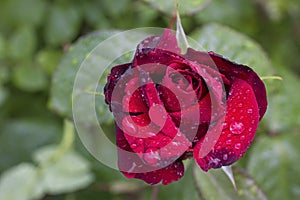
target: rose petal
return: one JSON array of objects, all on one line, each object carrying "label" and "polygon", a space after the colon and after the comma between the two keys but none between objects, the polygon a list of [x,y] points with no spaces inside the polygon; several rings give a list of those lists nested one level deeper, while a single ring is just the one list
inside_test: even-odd
[{"label": "rose petal", "polygon": [[[125,72],[131,65],[131,63],[129,63],[127,64],[119,65],[112,68],[111,72],[108,76],[107,79],[107,83],[104,88],[105,100],[106,103],[109,104],[110,104],[111,100],[111,97],[114,90],[114,88],[118,80],[121,76],[121,75],[125,73]],[[110,109],[111,111],[111,108]]]},{"label": "rose petal", "polygon": [[213,52],[208,52],[210,53],[196,51],[190,48],[189,49],[184,57],[189,60],[196,61],[203,64],[213,67],[217,67],[221,74],[225,75],[229,79],[232,81],[237,78],[244,80],[252,87],[255,94],[256,100],[257,101],[260,115],[260,121],[265,114],[267,107],[267,103],[266,90],[264,84],[256,73],[250,68],[244,65],[242,65],[232,62]]},{"label": "rose petal", "polygon": [[203,145],[203,141],[206,140],[204,136],[201,141],[197,143],[194,149],[194,157],[200,167],[205,171],[211,168],[217,168],[231,164],[240,158],[241,158],[251,143],[255,135],[259,120],[259,112],[257,103],[256,98],[251,86],[246,81],[239,79],[235,79],[230,90],[227,105],[227,111],[225,121],[223,125],[222,133],[219,138],[213,149],[204,157],[199,157],[200,151]]},{"label": "rose petal", "polygon": [[176,181],[183,177],[184,173],[184,166],[182,162],[180,161],[178,161],[176,162],[164,169],[163,168],[162,180],[162,184],[166,185],[174,181]]}]

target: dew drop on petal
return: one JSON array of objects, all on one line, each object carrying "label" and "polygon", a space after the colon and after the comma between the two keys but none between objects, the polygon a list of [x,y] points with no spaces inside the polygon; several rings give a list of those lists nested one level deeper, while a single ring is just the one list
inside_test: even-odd
[{"label": "dew drop on petal", "polygon": [[239,143],[235,144],[234,148],[235,146],[235,149],[239,150],[241,146],[241,145],[242,144]]},{"label": "dew drop on petal", "polygon": [[227,140],[226,143],[227,145],[231,145],[232,144],[232,140]]},{"label": "dew drop on petal", "polygon": [[245,140],[245,136],[243,134],[240,138],[240,140]]},{"label": "dew drop on petal", "polygon": [[231,123],[230,127],[230,131],[234,134],[240,134],[244,131],[245,127],[244,129],[244,124],[241,122],[234,122],[232,123]]},{"label": "dew drop on petal", "polygon": [[132,149],[133,148],[137,147],[137,144],[133,143],[134,144],[131,144]]},{"label": "dew drop on petal", "polygon": [[253,112],[253,110],[252,109],[248,109],[247,112],[248,114],[252,114]]},{"label": "dew drop on petal", "polygon": [[227,161],[226,160],[228,159],[228,155],[226,154],[223,155],[223,160]]}]

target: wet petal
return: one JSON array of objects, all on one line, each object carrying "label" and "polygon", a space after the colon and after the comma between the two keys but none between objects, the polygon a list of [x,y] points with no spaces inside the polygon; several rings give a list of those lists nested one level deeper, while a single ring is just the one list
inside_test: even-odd
[{"label": "wet petal", "polygon": [[[105,100],[106,103],[109,104],[110,104],[113,91],[114,91],[115,86],[117,82],[121,76],[121,75],[125,73],[127,69],[131,66],[131,63],[126,64],[120,65],[119,65],[112,68],[111,72],[108,76],[107,79],[107,83],[104,88]],[[123,96],[122,94],[121,97]]]},{"label": "wet petal", "polygon": [[178,181],[182,176],[183,178],[184,172],[184,166],[182,162],[180,161],[178,161],[176,162],[164,169],[163,170],[162,180],[162,184],[166,185],[174,181]]},{"label": "wet petal", "polygon": [[203,64],[213,67],[217,67],[221,74],[225,75],[232,82],[236,78],[244,80],[252,87],[258,104],[260,119],[261,120],[265,113],[267,108],[267,101],[266,90],[264,84],[256,73],[250,68],[244,65],[242,65],[232,62],[213,52],[208,52],[210,53],[196,51],[190,48],[189,48],[185,57],[186,59],[196,61]]},{"label": "wet petal", "polygon": [[194,149],[194,155],[195,159],[200,167],[205,171],[211,168],[218,168],[222,166],[230,165],[240,158],[241,158],[251,143],[255,135],[257,128],[259,120],[259,112],[257,103],[256,98],[251,86],[246,81],[239,79],[235,79],[230,90],[227,104],[227,108],[225,120],[222,132],[217,142],[212,150],[204,157],[200,157],[199,154],[205,137],[203,137],[201,141],[197,143]]}]

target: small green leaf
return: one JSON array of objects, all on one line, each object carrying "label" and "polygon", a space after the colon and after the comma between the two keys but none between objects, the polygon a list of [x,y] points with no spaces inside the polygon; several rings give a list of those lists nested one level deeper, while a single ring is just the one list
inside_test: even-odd
[{"label": "small green leaf", "polygon": [[7,44],[8,48],[7,49],[9,57],[9,58],[14,59],[20,60],[25,59],[31,56],[35,50],[36,46],[37,40],[34,30],[29,26],[22,26],[11,35],[9,39]]},{"label": "small green leaf", "polygon": [[260,138],[260,139],[252,148],[247,168],[249,172],[261,186],[271,200],[294,199],[298,199],[300,194],[300,170],[299,166],[300,154],[300,136],[295,136],[289,135],[289,131],[283,136],[279,136],[271,138],[267,137]]},{"label": "small green leaf", "polygon": [[53,5],[50,9],[50,13],[48,18],[46,22],[44,34],[45,35],[45,39],[49,44],[54,45],[61,45],[68,42],[72,41],[76,35],[79,29],[81,17],[77,7],[75,5],[77,4],[71,4],[64,6],[65,5],[61,5],[57,4],[59,5]]},{"label": "small green leaf", "polygon": [[34,66],[30,63],[23,63],[22,65],[15,68],[13,72],[13,75],[12,80],[15,86],[22,90],[30,92],[33,92],[40,91],[46,88],[48,84],[48,80],[46,75],[42,69]]},{"label": "small green leaf", "polygon": [[196,0],[198,1],[192,0],[143,0],[148,3],[153,7],[158,10],[167,14],[172,15],[176,6],[177,2],[178,3],[179,11],[180,14],[185,15],[191,15],[196,13],[200,11],[206,7],[211,1],[212,0]]},{"label": "small green leaf", "polygon": [[37,53],[36,60],[38,67],[41,67],[48,75],[52,75],[56,69],[58,65],[62,55],[62,52],[50,49],[45,49],[47,50],[43,50]]},{"label": "small green leaf", "polygon": [[43,196],[42,189],[38,183],[38,176],[37,169],[31,164],[23,163],[8,170],[1,175],[0,184],[0,199],[7,200],[21,200],[19,199],[25,200],[38,199],[42,197]]},{"label": "small green leaf", "polygon": [[15,0],[3,0],[1,1],[0,12],[0,24],[3,24],[7,27],[12,27],[20,25],[24,25],[33,27],[36,26],[40,25],[42,21],[44,18],[45,10],[47,5],[47,1],[33,0],[21,0],[23,1]]},{"label": "small green leaf", "polygon": [[274,74],[274,70],[272,66],[271,62],[259,44],[254,41],[248,37],[228,27],[213,23],[206,25],[201,29],[196,31],[192,34],[193,39],[200,43],[203,48],[202,50],[209,51],[213,51],[224,56],[232,61],[242,64],[246,65],[252,68],[261,76],[269,76]]},{"label": "small green leaf", "polygon": [[61,158],[55,159],[55,155],[59,146],[47,146],[37,150],[34,154],[34,159],[42,168],[42,174],[41,183],[44,187],[45,193],[53,194],[57,194],[75,191],[79,189],[83,188],[89,185],[93,180],[93,176],[90,172],[90,166],[88,162],[84,158],[74,151],[69,151],[65,153]]},{"label": "small green leaf", "polygon": [[234,188],[230,180],[224,172],[223,170],[219,169],[213,169],[207,172],[204,172],[195,165],[194,172],[194,177],[196,182],[196,186],[205,200],[213,200],[217,199],[228,200],[268,200],[264,194],[252,178],[242,170],[240,170],[237,168],[233,168],[233,174],[236,181],[236,185],[237,189]]}]

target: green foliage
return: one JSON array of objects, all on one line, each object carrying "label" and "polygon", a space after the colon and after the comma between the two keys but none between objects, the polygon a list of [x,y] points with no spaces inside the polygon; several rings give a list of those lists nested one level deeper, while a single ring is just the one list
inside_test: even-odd
[{"label": "green foliage", "polygon": [[236,189],[235,189],[226,175],[221,169],[213,170],[208,172],[204,172],[196,166],[194,169],[194,175],[196,186],[204,198],[204,199],[208,200],[212,199],[237,200],[243,199],[244,200],[266,200],[267,198],[252,178],[243,170],[239,168],[233,168],[233,172],[236,182]]},{"label": "green foliage", "polygon": [[[178,5],[184,31],[200,44],[206,51],[214,51],[233,61],[252,67],[264,80],[267,88],[269,106],[265,117],[259,127],[258,136],[244,158],[238,162],[248,171],[234,167],[233,174],[237,187],[236,191],[222,170],[211,170],[207,173],[202,172],[197,166],[186,166],[185,176],[179,181],[166,186],[158,185],[155,189],[137,180],[126,179],[120,173],[101,164],[86,151],[78,137],[73,134],[72,124],[66,125],[67,129],[62,132],[62,125],[65,118],[72,119],[72,91],[76,74],[81,64],[91,51],[101,42],[120,31],[140,27],[168,27],[177,1],[159,0],[93,0],[87,1],[71,0],[1,0],[0,5],[0,194],[0,199],[8,200],[21,199],[55,199],[59,200],[84,199],[155,199],[155,191],[158,199],[267,199],[297,199],[300,194],[299,148],[300,112],[298,90],[299,86],[300,65],[298,59],[300,52],[299,22],[300,12],[300,3],[296,0],[283,1],[277,0],[253,1],[219,0],[209,0],[193,1],[179,0]],[[96,106],[97,114],[103,129],[111,140],[115,139],[112,117],[105,104],[102,87],[109,69],[99,79],[99,86],[95,92],[85,88],[85,92],[95,96],[96,102],[103,102]],[[131,42],[138,36],[132,35],[114,43],[105,50],[108,55],[116,55],[126,44],[134,49],[139,41]],[[132,51],[113,62],[111,66],[129,61],[132,57]],[[274,75],[282,77],[282,81],[266,78]],[[99,57],[97,62],[105,58]]]},{"label": "green foliage", "polygon": [[191,15],[196,13],[200,11],[206,7],[206,5],[210,3],[210,0],[200,0],[196,1],[192,0],[143,0],[148,3],[156,9],[169,15],[171,15],[175,13],[175,9],[178,4],[178,6],[180,14],[185,15]]},{"label": "green foliage", "polygon": [[[22,163],[3,173],[0,180],[0,195],[1,199],[8,199],[12,200],[25,199],[38,199],[42,197],[46,194],[57,194],[75,191],[89,185],[93,181],[93,176],[90,172],[90,166],[87,161],[72,149],[74,138],[74,130],[73,125],[68,122],[65,123],[64,138],[59,146],[47,146],[37,150],[34,152],[33,156],[36,166],[28,163]],[[17,184],[21,184],[17,191],[14,189]]]},{"label": "green foliage", "polygon": [[256,144],[252,148],[248,165],[248,170],[251,175],[257,180],[260,185],[264,190],[270,199],[274,200],[287,199],[298,199],[300,192],[300,170],[299,166],[300,154],[299,136],[293,136],[290,135],[286,136],[282,136],[274,138],[264,137]]},{"label": "green foliage", "polygon": [[273,74],[273,70],[272,65],[269,59],[266,54],[262,49],[260,45],[248,37],[228,27],[214,23],[212,24],[208,24],[204,26],[199,30],[197,30],[192,34],[192,38],[196,40],[202,46],[204,50],[209,51],[213,51],[224,56],[224,57],[236,62],[242,64],[246,65],[252,68],[261,76],[267,76]]},{"label": "green foliage", "polygon": [[50,103],[50,107],[60,114],[64,116],[71,117],[72,115],[71,106],[72,108],[71,99],[73,88],[74,81],[81,64],[90,52],[93,49],[102,41],[109,37],[112,32],[108,31],[102,31],[97,33],[92,34],[81,39],[76,43],[70,47],[67,53],[64,57],[60,63],[56,72],[53,77],[51,96]]},{"label": "green foliage", "polygon": [[199,199],[199,195],[195,186],[195,182],[193,180],[193,167],[191,164],[186,171],[184,177],[179,181],[161,188],[160,187],[159,195],[159,199],[167,199],[180,200],[184,199],[195,200]]}]

